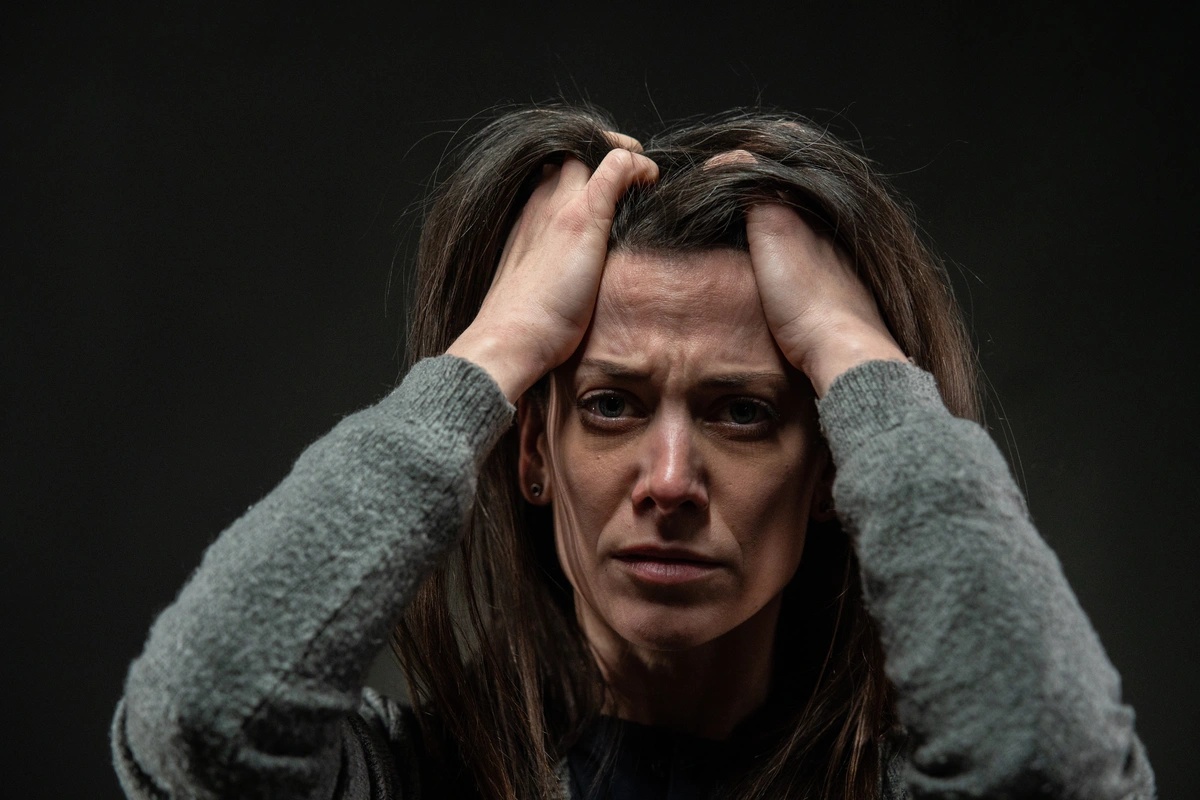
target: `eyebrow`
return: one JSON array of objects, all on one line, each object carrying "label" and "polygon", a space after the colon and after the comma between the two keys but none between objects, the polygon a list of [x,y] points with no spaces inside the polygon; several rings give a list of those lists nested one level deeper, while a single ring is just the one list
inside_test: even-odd
[{"label": "eyebrow", "polygon": [[776,371],[747,371],[741,372],[724,373],[706,377],[700,381],[701,385],[708,387],[721,388],[740,388],[753,385],[769,385],[775,387],[786,387],[788,383],[786,376]]},{"label": "eyebrow", "polygon": [[[767,385],[778,388],[787,388],[789,379],[780,371],[733,371],[706,376],[699,381],[700,385],[707,388],[741,388],[754,385]],[[650,371],[609,360],[589,357],[581,360],[579,365],[581,369],[595,370],[607,377],[615,380],[634,381],[646,381],[651,377]]]},{"label": "eyebrow", "polygon": [[634,381],[650,379],[650,371],[635,368],[621,363],[609,360],[589,357],[581,360],[578,368],[597,371],[609,378]]}]

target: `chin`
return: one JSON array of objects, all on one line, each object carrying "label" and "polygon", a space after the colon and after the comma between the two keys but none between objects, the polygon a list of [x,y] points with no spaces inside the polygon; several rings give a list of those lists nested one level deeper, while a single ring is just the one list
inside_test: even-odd
[{"label": "chin", "polygon": [[680,652],[704,645],[720,637],[737,625],[721,618],[725,615],[713,614],[712,609],[704,609],[657,606],[655,607],[630,609],[610,622],[611,627],[624,639],[636,647],[665,652]]}]

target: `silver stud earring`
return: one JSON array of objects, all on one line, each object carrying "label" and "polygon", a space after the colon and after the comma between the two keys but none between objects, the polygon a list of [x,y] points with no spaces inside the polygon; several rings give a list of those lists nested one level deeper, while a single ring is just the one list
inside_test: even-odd
[{"label": "silver stud earring", "polygon": [[543,489],[542,485],[537,483],[530,484],[530,492],[533,497],[539,497],[542,495]]}]

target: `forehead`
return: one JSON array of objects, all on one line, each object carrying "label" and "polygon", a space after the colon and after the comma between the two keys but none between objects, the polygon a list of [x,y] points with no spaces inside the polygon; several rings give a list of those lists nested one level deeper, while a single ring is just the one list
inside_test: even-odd
[{"label": "forehead", "polygon": [[779,367],[780,357],[764,317],[748,252],[727,249],[685,253],[613,253],[606,264],[590,331],[584,348],[585,354],[661,360],[675,359],[753,362],[759,367]]},{"label": "forehead", "polygon": [[740,300],[758,299],[749,254],[731,249],[677,253],[665,252],[618,252],[610,255],[606,263],[598,299],[598,306],[609,304],[618,307],[665,301],[669,294],[701,296],[715,292],[736,294]]}]

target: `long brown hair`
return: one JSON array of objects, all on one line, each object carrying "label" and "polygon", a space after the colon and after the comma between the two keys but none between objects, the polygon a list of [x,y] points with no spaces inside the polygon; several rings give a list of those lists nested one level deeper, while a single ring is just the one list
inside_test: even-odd
[{"label": "long brown hair", "polygon": [[[392,642],[408,679],[429,759],[446,767],[426,772],[446,775],[467,766],[463,784],[483,797],[516,798],[554,797],[560,790],[555,767],[602,707],[605,688],[575,621],[572,592],[554,557],[550,515],[521,501],[517,488],[515,430],[494,451],[479,476],[476,501],[460,546],[430,576],[398,625]],[[933,375],[952,414],[979,419],[975,358],[941,264],[917,233],[912,214],[867,159],[812,123],[791,114],[738,111],[681,126],[646,141],[646,153],[661,167],[658,183],[631,189],[618,205],[610,237],[610,252],[747,248],[743,213],[754,201],[788,202],[847,251],[903,350]],[[881,740],[892,726],[892,689],[885,676],[880,639],[863,603],[857,564],[849,539],[834,522],[810,534],[800,568],[786,591],[777,644],[778,706],[788,710],[763,732],[764,751],[729,794],[737,797],[866,798],[879,796]],[[417,258],[417,287],[408,342],[410,363],[443,352],[473,319],[491,282],[505,239],[545,164],[572,154],[594,169],[611,147],[603,132],[619,128],[594,108],[554,105],[513,110],[494,119],[457,149],[457,166],[437,190],[424,222]],[[709,157],[737,148],[752,152],[758,161],[702,168]]]}]

